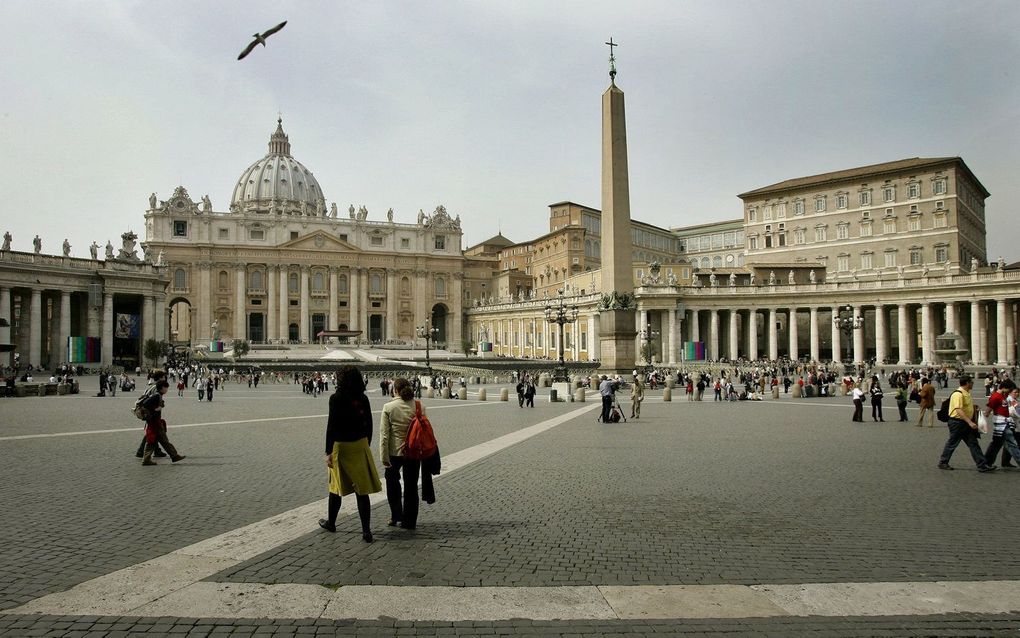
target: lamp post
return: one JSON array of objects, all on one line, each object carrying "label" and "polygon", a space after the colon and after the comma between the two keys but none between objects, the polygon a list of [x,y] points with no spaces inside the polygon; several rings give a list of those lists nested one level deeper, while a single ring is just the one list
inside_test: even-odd
[{"label": "lamp post", "polygon": [[644,355],[646,366],[646,371],[651,369],[651,345],[654,339],[659,336],[659,332],[652,329],[650,323],[639,333],[643,343],[642,348],[642,352]]},{"label": "lamp post", "polygon": [[439,331],[439,328],[431,326],[430,318],[426,317],[424,324],[415,328],[416,329],[418,336],[425,339],[426,347],[426,365],[428,376],[432,377],[433,375],[430,363],[430,342],[435,338]]},{"label": "lamp post", "polygon": [[558,364],[553,378],[557,381],[568,381],[568,377],[564,357],[564,324],[576,322],[579,312],[577,305],[567,307],[564,297],[564,289],[559,289],[558,294],[558,301],[556,305],[546,305],[544,312],[547,322],[559,325],[558,360]]},{"label": "lamp post", "polygon": [[[835,326],[845,337],[847,344],[847,352],[848,356],[842,361],[846,362],[848,359],[852,359],[852,340],[854,331],[862,328],[864,324],[864,318],[860,316],[854,316],[853,307],[849,304],[839,308],[838,315],[833,318],[833,322]],[[842,353],[833,353],[838,357]]]}]

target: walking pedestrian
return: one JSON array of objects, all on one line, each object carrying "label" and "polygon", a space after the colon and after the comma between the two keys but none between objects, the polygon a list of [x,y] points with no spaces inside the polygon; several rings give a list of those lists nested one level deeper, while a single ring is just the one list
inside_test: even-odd
[{"label": "walking pedestrian", "polygon": [[336,532],[335,524],[342,502],[342,497],[354,493],[362,529],[362,539],[370,544],[373,540],[370,525],[371,506],[369,495],[381,491],[382,487],[370,449],[373,428],[371,408],[361,373],[354,366],[346,366],[340,370],[334,391],[329,400],[329,412],[326,431],[326,455],[325,460],[329,478],[327,518],[319,520],[318,525],[329,532]]},{"label": "walking pedestrian", "polygon": [[920,382],[921,386],[919,393],[920,403],[919,401],[920,412],[919,419],[916,426],[922,428],[926,414],[928,417],[928,427],[934,427],[934,421],[935,389],[928,378],[922,378]]},{"label": "walking pedestrian", "polygon": [[882,405],[883,391],[878,376],[876,375],[872,377],[869,393],[871,397],[872,415],[874,422],[884,422],[882,411]]},{"label": "walking pedestrian", "polygon": [[165,421],[162,417],[162,410],[164,406],[163,397],[169,389],[169,384],[164,377],[155,384],[156,391],[148,396],[141,405],[148,413],[145,430],[146,440],[142,462],[143,466],[158,465],[152,458],[157,442],[164,448],[169,455],[173,464],[186,458],[184,455],[180,455],[174,446],[169,442],[166,432],[167,427]]},{"label": "walking pedestrian", "polygon": [[[166,370],[158,369],[152,371],[149,376],[155,381],[145,389],[139,399],[143,404],[146,399],[153,394],[158,394],[157,386],[158,380],[166,380]],[[138,447],[136,453],[136,458],[143,458],[145,448],[147,441],[147,436],[143,434],[143,438]],[[159,458],[168,456],[160,447],[157,441],[154,448],[154,456]]]},{"label": "walking pedestrian", "polygon": [[852,421],[857,422],[863,422],[863,400],[864,392],[858,387],[854,386],[851,392],[852,399],[854,406],[854,411]]},{"label": "walking pedestrian", "polygon": [[948,425],[950,434],[939,460],[938,468],[944,470],[954,470],[949,464],[952,455],[961,441],[966,444],[977,467],[979,472],[991,472],[997,468],[993,465],[988,464],[978,442],[979,437],[971,392],[973,385],[973,381],[971,377],[964,375],[959,378],[960,388],[952,393],[949,400],[948,413]]},{"label": "walking pedestrian", "polygon": [[1002,467],[1017,467],[1009,461],[1014,460],[1020,466],[1020,452],[1015,437],[1015,425],[1010,412],[1011,403],[1010,398],[1016,389],[1016,385],[1010,380],[1005,380],[999,384],[998,389],[988,398],[986,413],[993,420],[993,436],[985,452],[985,460],[988,465],[993,464],[999,452],[1003,449]]},{"label": "walking pedestrian", "polygon": [[380,429],[380,454],[385,476],[387,498],[391,513],[387,526],[399,526],[406,529],[415,529],[419,507],[418,481],[421,468],[421,461],[405,458],[404,453],[408,428],[417,411],[425,412],[424,406],[413,397],[413,391],[407,379],[401,377],[394,381],[392,387],[395,398],[383,406]]},{"label": "walking pedestrian", "polygon": [[631,397],[631,418],[640,419],[641,404],[643,400],[644,392],[644,386],[642,377],[640,374],[633,377]]},{"label": "walking pedestrian", "polygon": [[895,398],[899,414],[899,422],[908,422],[908,417],[906,412],[906,408],[908,401],[908,394],[906,382],[902,381],[897,384],[897,388]]},{"label": "walking pedestrian", "polygon": [[534,408],[534,399],[536,392],[536,387],[532,379],[528,379],[526,382],[525,393],[525,401],[526,405],[530,408]]}]

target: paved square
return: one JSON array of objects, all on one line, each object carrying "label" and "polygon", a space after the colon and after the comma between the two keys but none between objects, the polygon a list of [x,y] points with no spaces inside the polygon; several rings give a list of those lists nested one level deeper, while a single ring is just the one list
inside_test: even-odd
[{"label": "paved square", "polygon": [[[341,518],[337,535],[325,534],[314,525],[325,489],[321,453],[327,397],[311,398],[289,383],[258,388],[229,386],[210,403],[169,395],[167,413],[171,439],[189,459],[144,469],[132,455],[140,437],[139,423],[129,413],[133,395],[57,397],[0,401],[0,489],[7,514],[0,522],[0,609],[9,610],[40,598],[162,556],[291,510],[307,520],[307,533],[295,535],[237,560],[188,559],[201,566],[174,598],[163,594],[149,606],[131,603],[125,615],[0,615],[0,633],[23,636],[27,630],[69,630],[72,624],[141,626],[149,615],[186,619],[206,614],[186,611],[189,592],[203,591],[212,611],[220,591],[275,600],[278,621],[257,621],[283,635],[301,633],[298,616],[343,619],[359,599],[369,619],[387,591],[421,592],[424,601],[444,587],[463,588],[462,611],[485,631],[498,629],[496,618],[531,618],[502,626],[509,633],[662,633],[656,618],[689,618],[672,626],[690,631],[802,632],[811,627],[788,616],[821,613],[824,630],[884,631],[881,619],[906,618],[905,634],[940,625],[977,632],[1020,627],[1011,609],[976,607],[982,581],[1013,581],[1020,559],[989,549],[990,538],[1009,538],[1019,520],[1006,505],[1020,473],[977,474],[964,449],[957,451],[955,473],[934,468],[946,431],[892,422],[853,424],[844,399],[719,403],[664,402],[650,391],[640,419],[613,425],[596,424],[597,405],[538,401],[533,411],[502,402],[426,400],[445,456],[461,467],[437,480],[437,504],[423,506],[417,531],[386,529],[387,507],[379,501],[373,512],[376,543],[363,544],[354,517]],[[468,634],[463,626],[435,624],[449,612],[406,612],[415,634]],[[879,582],[888,590],[927,591],[928,607],[910,601],[901,607],[854,602],[874,599]],[[486,446],[540,422],[549,426],[489,455]],[[473,597],[489,591],[499,603],[484,617],[470,615]],[[319,587],[323,594],[299,598],[269,587]],[[562,610],[539,614],[536,601],[562,595]],[[365,620],[361,630],[383,634],[394,627]],[[209,632],[240,623],[221,619],[210,624]],[[135,573],[155,579],[158,570],[151,566]],[[377,411],[382,402],[376,389],[371,396]],[[321,599],[306,612],[299,604]]]}]

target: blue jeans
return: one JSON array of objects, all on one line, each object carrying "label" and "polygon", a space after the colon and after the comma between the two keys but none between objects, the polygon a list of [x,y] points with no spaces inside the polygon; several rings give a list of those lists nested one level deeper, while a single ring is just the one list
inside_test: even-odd
[{"label": "blue jeans", "polygon": [[[1001,435],[994,435],[985,453],[985,460],[989,465],[993,464],[997,455],[1004,445],[1009,454],[1017,465],[1020,466],[1020,447],[1017,443],[1013,424],[1008,424]],[[1003,463],[1007,462],[1007,456],[1004,452],[1003,457]]]},{"label": "blue jeans", "polygon": [[946,465],[961,441],[966,444],[978,469],[989,466],[978,443],[979,433],[964,421],[950,417],[948,424],[950,434],[939,461],[939,465]]}]

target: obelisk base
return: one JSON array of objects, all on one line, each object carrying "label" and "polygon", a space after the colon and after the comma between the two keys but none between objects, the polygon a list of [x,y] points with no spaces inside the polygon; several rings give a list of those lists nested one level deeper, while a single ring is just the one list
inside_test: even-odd
[{"label": "obelisk base", "polygon": [[599,318],[599,336],[601,359],[600,372],[606,374],[615,374],[628,375],[632,373],[635,367],[636,357],[636,314],[634,310],[610,310],[601,312]]}]

